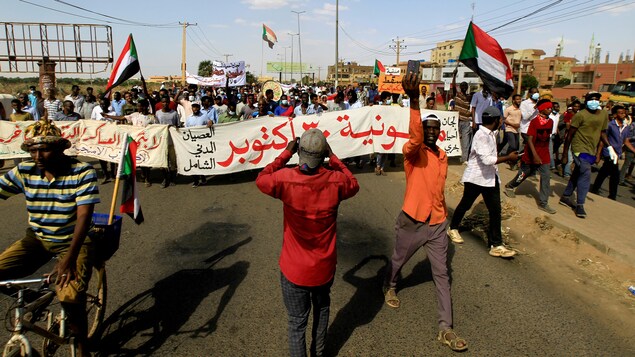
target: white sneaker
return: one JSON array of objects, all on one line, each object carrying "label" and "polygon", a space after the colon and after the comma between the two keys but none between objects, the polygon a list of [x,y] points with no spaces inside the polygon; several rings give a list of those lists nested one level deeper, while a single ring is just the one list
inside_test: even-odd
[{"label": "white sneaker", "polygon": [[447,232],[447,234],[451,241],[455,243],[460,244],[464,243],[464,241],[459,232],[457,229],[449,229]]},{"label": "white sneaker", "polygon": [[492,256],[497,257],[508,258],[513,257],[516,253],[516,251],[509,249],[503,245],[502,245],[494,247],[493,245],[490,249],[488,253]]}]

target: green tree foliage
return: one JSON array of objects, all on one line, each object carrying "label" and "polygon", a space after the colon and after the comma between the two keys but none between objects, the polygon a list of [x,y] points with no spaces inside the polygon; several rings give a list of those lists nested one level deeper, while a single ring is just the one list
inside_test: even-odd
[{"label": "green tree foliage", "polygon": [[250,84],[257,83],[257,78],[249,71],[247,71],[246,74],[246,80],[247,84],[252,85]]},{"label": "green tree foliage", "polygon": [[571,84],[571,79],[567,78],[561,78],[555,82],[554,87],[563,87],[568,85]]},{"label": "green tree foliage", "polygon": [[211,77],[213,68],[212,61],[208,60],[204,60],[199,63],[198,70],[198,75],[204,77]]},{"label": "green tree foliage", "polygon": [[534,87],[536,87],[537,88],[539,84],[538,80],[533,76],[531,75],[527,75],[522,77],[522,89],[528,89]]}]

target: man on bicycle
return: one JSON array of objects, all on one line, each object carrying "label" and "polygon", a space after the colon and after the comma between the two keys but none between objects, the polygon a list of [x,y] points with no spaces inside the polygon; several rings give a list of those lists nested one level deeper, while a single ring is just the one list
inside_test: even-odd
[{"label": "man on bicycle", "polygon": [[77,343],[78,356],[90,356],[86,344],[87,328],[86,303],[86,291],[93,266],[93,249],[91,243],[84,241],[90,228],[94,206],[99,200],[96,172],[90,164],[81,162],[64,154],[64,150],[70,147],[70,142],[61,137],[61,130],[46,120],[31,125],[25,132],[27,138],[20,148],[30,153],[32,160],[20,163],[0,178],[0,198],[4,199],[24,192],[29,220],[29,226],[24,237],[11,245],[0,256],[0,280],[15,279],[31,275],[55,256],[60,256],[55,268],[57,296],[68,314],[68,322]]}]

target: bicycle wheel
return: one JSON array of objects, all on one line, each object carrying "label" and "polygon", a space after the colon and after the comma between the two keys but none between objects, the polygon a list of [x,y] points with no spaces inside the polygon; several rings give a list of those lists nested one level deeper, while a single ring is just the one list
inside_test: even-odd
[{"label": "bicycle wheel", "polygon": [[[45,338],[42,345],[42,357],[53,357],[56,353],[60,356],[76,356],[76,348],[73,337],[65,343],[61,345],[59,345],[53,341]],[[60,331],[60,323],[59,318],[55,318],[51,325],[48,329],[48,331],[56,335],[61,336],[61,335],[68,336],[70,332],[67,325],[67,331]]]},{"label": "bicycle wheel", "polygon": [[3,357],[32,357],[32,350],[30,344],[24,335],[14,335],[5,346],[3,353]]},{"label": "bicycle wheel", "polygon": [[87,302],[86,306],[87,310],[88,326],[88,339],[91,340],[98,338],[104,318],[107,299],[107,281],[105,265],[95,266],[92,278],[91,278],[87,292]]}]

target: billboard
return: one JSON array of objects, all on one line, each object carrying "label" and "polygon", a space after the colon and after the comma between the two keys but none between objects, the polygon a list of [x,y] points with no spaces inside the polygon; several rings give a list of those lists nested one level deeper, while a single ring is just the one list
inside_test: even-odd
[{"label": "billboard", "polygon": [[302,63],[302,67],[298,62],[267,62],[267,66],[266,69],[268,73],[289,72],[299,73],[301,71],[304,73],[312,69],[312,66],[306,63]]}]

